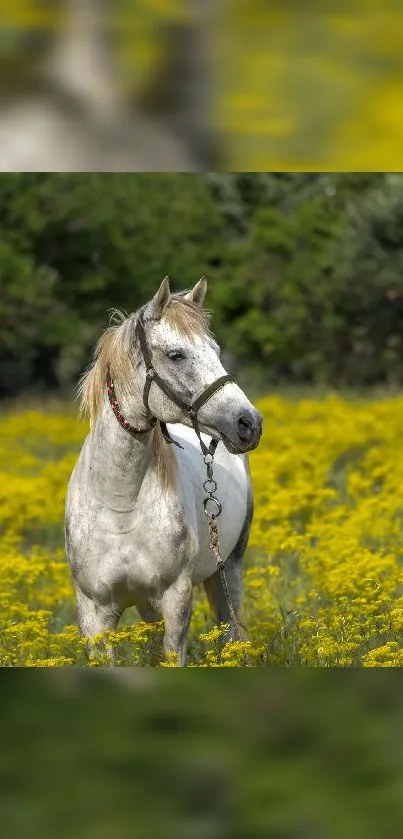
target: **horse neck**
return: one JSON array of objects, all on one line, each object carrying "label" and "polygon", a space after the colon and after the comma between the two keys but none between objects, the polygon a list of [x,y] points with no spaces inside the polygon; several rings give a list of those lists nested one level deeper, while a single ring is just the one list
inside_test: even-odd
[{"label": "horse neck", "polygon": [[91,478],[95,482],[97,495],[103,499],[105,503],[117,509],[134,503],[138,495],[152,456],[152,438],[153,430],[134,437],[121,427],[113,412],[109,402],[106,398],[102,409],[95,423],[90,440]]}]

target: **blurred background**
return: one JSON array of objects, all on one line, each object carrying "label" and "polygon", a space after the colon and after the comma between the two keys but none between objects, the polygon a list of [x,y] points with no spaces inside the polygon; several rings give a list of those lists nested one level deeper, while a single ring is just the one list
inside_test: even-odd
[{"label": "blurred background", "polygon": [[207,169],[225,171],[400,170],[403,133],[403,0],[356,0],[335,4],[327,0],[302,4],[296,0],[281,3],[262,0],[84,0],[0,0],[0,171],[191,171]]},{"label": "blurred background", "polygon": [[131,313],[152,296],[166,273],[176,291],[190,286],[204,273],[210,280],[208,303],[214,313],[213,328],[224,348],[224,364],[258,395],[287,385],[366,388],[370,386],[399,387],[403,380],[403,174],[364,173],[189,173],[73,174],[3,173],[0,177],[0,396],[49,393],[72,394],[77,378],[89,362],[95,341],[108,324],[108,308],[122,307]]},{"label": "blurred background", "polygon": [[0,4],[0,171],[105,171],[194,170],[215,167],[218,157],[218,141],[211,122],[211,90],[209,48],[207,40],[206,15],[210,3],[182,0],[48,0],[3,0]]},{"label": "blurred background", "polygon": [[402,169],[401,148],[403,132],[403,51],[402,0],[342,0],[336,3],[326,0],[302,3],[297,0],[283,2],[259,0],[226,0],[217,37],[221,42],[220,59],[217,63],[216,117],[222,127],[226,142],[226,170],[325,170],[357,171]]},{"label": "blurred background", "polygon": [[0,697],[1,720],[0,797],[3,830],[9,839],[71,839],[105,839],[114,833],[125,839],[135,836],[174,839],[342,839],[399,839],[401,832],[403,780],[402,739],[402,678],[397,670],[382,678],[378,672],[274,670],[268,676],[234,671],[218,678],[217,671],[150,673],[148,681],[117,686],[107,675],[72,671],[26,673],[19,669],[2,673]]}]

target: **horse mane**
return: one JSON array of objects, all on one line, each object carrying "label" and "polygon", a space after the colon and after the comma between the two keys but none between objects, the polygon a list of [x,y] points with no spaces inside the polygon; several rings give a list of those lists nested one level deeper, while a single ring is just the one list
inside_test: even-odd
[{"label": "horse mane", "polygon": [[[133,380],[133,370],[129,356],[134,327],[139,315],[144,309],[130,315],[121,310],[113,309],[111,313],[110,324],[100,337],[95,348],[91,365],[79,380],[78,393],[80,401],[80,415],[89,417],[91,429],[93,428],[97,417],[104,403],[108,361],[110,365],[111,375],[120,398],[130,396]],[[179,334],[190,340],[210,334],[210,313],[184,297],[186,291],[178,294],[172,295],[161,319],[177,330]],[[153,464],[161,483],[166,492],[172,490],[176,484],[177,462],[173,446],[166,443],[162,435],[158,422],[153,432],[153,443],[152,448]]]}]

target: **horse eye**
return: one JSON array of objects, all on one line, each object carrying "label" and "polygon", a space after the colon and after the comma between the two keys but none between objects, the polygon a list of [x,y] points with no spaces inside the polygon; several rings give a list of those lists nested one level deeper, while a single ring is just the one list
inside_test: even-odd
[{"label": "horse eye", "polygon": [[173,351],[168,351],[167,355],[170,360],[175,361],[183,360],[185,356],[184,355],[181,351]]}]

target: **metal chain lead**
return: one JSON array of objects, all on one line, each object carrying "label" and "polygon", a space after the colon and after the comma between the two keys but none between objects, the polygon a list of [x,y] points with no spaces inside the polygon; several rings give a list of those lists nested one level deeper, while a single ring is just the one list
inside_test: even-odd
[{"label": "metal chain lead", "polygon": [[214,455],[208,452],[203,458],[207,472],[207,477],[203,484],[203,488],[208,494],[203,503],[205,514],[210,518],[215,519],[222,513],[222,506],[214,494],[217,489],[217,484],[213,477],[213,461]]},{"label": "metal chain lead", "polygon": [[[233,624],[237,642],[242,640],[238,622],[236,616],[229,590],[224,569],[224,563],[220,554],[219,539],[217,519],[221,514],[222,510],[222,506],[214,494],[217,489],[217,483],[213,477],[213,462],[214,456],[209,453],[203,457],[207,472],[207,477],[202,486],[208,494],[203,503],[205,513],[208,518],[208,523],[210,539],[210,549],[215,559],[222,584],[231,620]],[[248,658],[244,655],[245,663]]]}]

